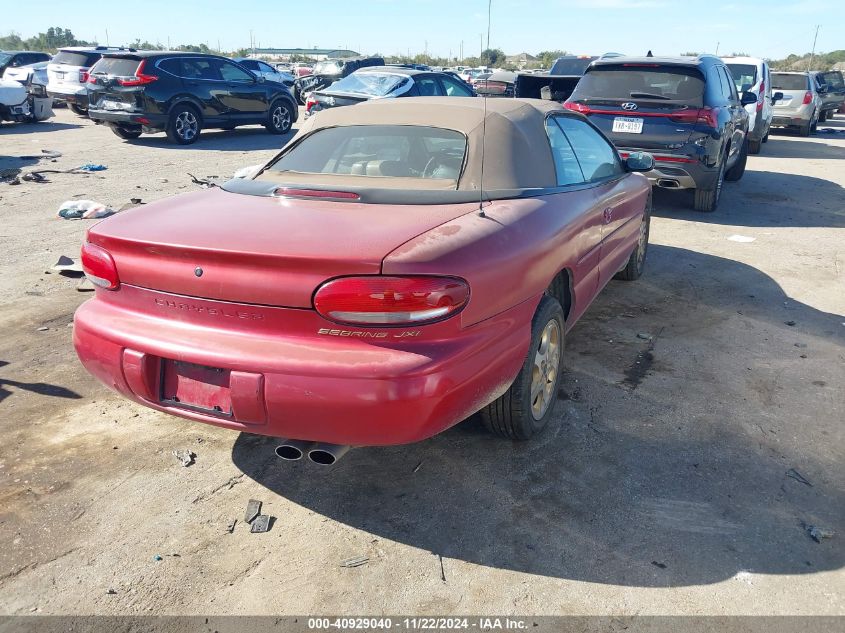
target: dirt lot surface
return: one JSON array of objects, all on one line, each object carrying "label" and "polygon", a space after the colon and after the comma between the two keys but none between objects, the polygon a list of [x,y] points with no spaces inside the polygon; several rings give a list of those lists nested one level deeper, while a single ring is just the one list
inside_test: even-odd
[{"label": "dirt lot surface", "polygon": [[[128,143],[63,109],[50,123],[0,127],[0,169],[36,163],[7,158],[53,148],[64,154],[43,168],[68,169],[87,162],[107,164],[109,170],[91,175],[51,174],[49,183],[0,184],[0,562],[0,614],[330,614],[426,613],[537,614],[845,614],[845,233],[845,116],[822,126],[838,129],[806,139],[774,132],[740,183],[727,183],[720,211],[707,215],[691,211],[691,195],[658,192],[646,275],[636,283],[612,282],[567,339],[565,375],[554,422],[537,442],[514,444],[487,436],[474,418],[429,441],[402,447],[354,450],[331,469],[277,460],[273,441],[176,419],[127,402],[94,381],[77,362],[71,343],[73,311],[91,295],[76,291],[76,280],[45,273],[61,254],[75,256],[89,222],[56,219],[57,206],[66,199],[88,198],[119,207],[135,196],[149,201],[195,189],[187,174],[224,176],[270,157],[284,141],[258,128],[208,133],[190,149],[175,147],[158,135]],[[242,515],[252,497],[275,519],[269,534],[251,534]],[[197,453],[196,464],[182,468],[171,452],[185,447]],[[807,533],[808,524],[836,532],[817,544]],[[341,561],[365,555],[367,563],[347,569]]]}]

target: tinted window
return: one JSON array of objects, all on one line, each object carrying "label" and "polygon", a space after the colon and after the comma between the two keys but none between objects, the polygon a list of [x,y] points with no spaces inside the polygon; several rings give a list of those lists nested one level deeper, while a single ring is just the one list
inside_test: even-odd
[{"label": "tinted window", "polygon": [[119,57],[102,57],[91,69],[91,74],[99,74],[117,76],[130,76],[134,75],[140,63],[139,59]]},{"label": "tinted window", "polygon": [[752,88],[757,82],[757,66],[748,64],[727,64],[737,90],[744,92]]},{"label": "tinted window", "polygon": [[245,68],[252,70],[258,70],[258,63],[253,60],[242,60],[238,62],[238,63]]},{"label": "tinted window", "polygon": [[798,74],[776,73],[772,73],[772,77],[773,89],[778,90],[808,90],[808,78],[806,75]]},{"label": "tinted window", "polygon": [[256,62],[257,71],[258,70],[262,72],[266,72],[275,73],[276,71],[274,68],[267,64],[262,62]]},{"label": "tinted window", "polygon": [[562,186],[583,183],[584,179],[580,166],[570,143],[556,121],[558,117],[552,117],[546,120],[546,130],[549,138],[557,176],[557,185]]},{"label": "tinted window", "polygon": [[715,77],[714,80],[717,84],[718,91],[722,98],[729,102],[731,92],[730,94],[729,82],[726,76],[722,73],[720,68],[714,68]]},{"label": "tinted window", "polygon": [[836,71],[824,73],[822,75],[827,83],[831,86],[837,89],[841,89],[845,84],[842,73]]},{"label": "tinted window", "polygon": [[442,96],[442,92],[439,83],[435,78],[428,76],[424,76],[422,77],[415,77],[414,81],[418,88],[419,94],[421,96]]},{"label": "tinted window", "polygon": [[603,66],[590,70],[578,83],[571,97],[573,101],[589,99],[602,99],[625,100],[632,98],[677,101],[699,106],[703,105],[704,82],[700,74],[693,68],[663,66],[645,67]]},{"label": "tinted window", "polygon": [[0,52],[0,65],[4,64],[12,57],[10,54],[6,53]]},{"label": "tinted window", "polygon": [[595,181],[613,177],[625,173],[612,145],[601,136],[594,128],[584,121],[568,117],[556,117],[555,121],[563,131],[574,151],[582,172],[587,181]]},{"label": "tinted window", "polygon": [[355,94],[361,94],[375,96],[385,96],[401,85],[407,82],[408,78],[400,75],[385,73],[375,73],[363,72],[361,73],[354,73],[341,80],[334,83],[330,87],[329,92],[341,92]]},{"label": "tinted window", "polygon": [[190,79],[221,80],[221,76],[219,70],[219,60],[214,59],[194,58],[182,58],[182,76]]},{"label": "tinted window", "polygon": [[737,89],[729,72],[724,66],[719,69],[720,74],[723,78],[725,87],[727,91],[727,96],[729,100],[733,100],[735,101],[739,99]]},{"label": "tinted window", "polygon": [[446,76],[440,77],[446,96],[458,96],[469,97],[473,96],[472,92],[463,84],[453,79]]},{"label": "tinted window", "polygon": [[96,63],[102,56],[98,53],[91,53],[72,51],[59,51],[52,59],[53,63],[84,67],[89,67]]},{"label": "tinted window", "polygon": [[596,57],[589,57],[585,58],[560,59],[555,62],[551,70],[550,74],[559,75],[583,75],[591,62],[598,58]]},{"label": "tinted window", "polygon": [[458,132],[437,128],[418,126],[375,126],[351,126],[321,129],[310,135],[293,148],[271,167],[273,171],[318,174],[328,174],[454,180],[457,185],[466,152],[466,138]]},{"label": "tinted window", "polygon": [[177,76],[183,76],[183,70],[181,60],[178,58],[169,58],[158,62],[157,66],[168,73]]},{"label": "tinted window", "polygon": [[254,81],[253,76],[233,63],[227,61],[217,60],[220,64],[220,73],[223,80],[228,81],[250,83]]}]

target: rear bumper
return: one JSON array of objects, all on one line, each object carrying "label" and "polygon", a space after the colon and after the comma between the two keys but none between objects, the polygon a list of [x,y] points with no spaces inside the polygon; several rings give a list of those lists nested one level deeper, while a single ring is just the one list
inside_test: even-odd
[{"label": "rear bumper", "polygon": [[77,89],[65,89],[59,86],[47,84],[47,94],[55,100],[76,105],[87,108],[89,103],[87,90],[84,86]]},{"label": "rear bumper", "polygon": [[[439,336],[407,342],[374,341],[346,338],[341,335],[319,336],[316,331],[327,323],[311,310],[295,310],[294,320],[308,323],[307,329],[293,326],[282,331],[268,325],[254,332],[234,327],[227,329],[190,324],[178,316],[171,319],[139,313],[94,297],[79,308],[74,317],[74,344],[79,358],[88,371],[112,389],[144,405],[174,415],[235,430],[271,436],[354,445],[384,445],[410,443],[428,438],[458,423],[502,394],[509,387],[524,360],[530,337],[530,321],[537,302],[529,301],[465,330],[455,327],[456,335],[448,341]],[[160,379],[162,358],[231,370],[232,417],[190,410],[162,402]],[[154,293],[180,301],[179,296]],[[240,304],[229,304],[236,315]]]},{"label": "rear bumper", "polygon": [[158,129],[162,129],[166,126],[167,120],[167,115],[162,115],[106,110],[89,108],[88,113],[90,119],[97,123],[113,124],[129,126],[141,126]]},{"label": "rear bumper", "polygon": [[[701,188],[705,189],[712,188],[719,172],[716,167],[709,167],[704,164],[696,157],[680,155],[654,154],[655,160],[655,168],[644,174],[653,186],[669,189],[690,189]],[[624,158],[630,152],[641,150],[627,149],[619,149]]]}]

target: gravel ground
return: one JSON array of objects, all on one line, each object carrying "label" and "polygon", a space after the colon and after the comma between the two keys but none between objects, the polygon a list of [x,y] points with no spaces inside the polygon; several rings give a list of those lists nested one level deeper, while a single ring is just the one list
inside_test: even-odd
[{"label": "gravel ground", "polygon": [[[38,167],[65,170],[87,162],[107,164],[109,170],[91,175],[49,174],[49,183],[0,184],[0,438],[0,614],[381,614],[845,614],[845,431],[845,116],[822,126],[839,130],[805,139],[774,132],[740,183],[728,183],[719,212],[696,214],[689,194],[657,192],[647,272],[637,283],[612,282],[568,337],[565,374],[555,420],[536,442],[516,445],[487,436],[474,418],[431,440],[408,446],[354,450],[331,469],[277,460],[272,440],[218,429],[159,414],[123,400],[94,381],[77,362],[71,344],[72,313],[89,296],[76,290],[76,280],[45,273],[61,254],[75,256],[90,221],[63,221],[54,216],[61,201],[83,197],[118,207],[137,197],[149,201],[195,189],[188,175],[222,177],[269,158],[285,141],[259,127],[208,133],[189,149],[169,145],[161,134],[128,143],[63,109],[50,123],[0,126],[0,168],[34,169],[36,161],[9,158],[50,148],[64,154]],[[260,499],[275,520],[269,533],[252,535],[242,518],[250,498]],[[171,454],[182,447],[196,452],[196,464],[183,469]],[[833,538],[812,541],[807,524],[835,531]],[[341,561],[365,555],[367,563],[347,569]]]}]

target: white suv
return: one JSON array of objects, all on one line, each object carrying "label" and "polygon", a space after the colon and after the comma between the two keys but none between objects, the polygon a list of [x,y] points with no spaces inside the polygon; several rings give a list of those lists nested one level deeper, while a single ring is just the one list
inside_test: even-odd
[{"label": "white suv", "polygon": [[76,114],[86,115],[88,107],[88,95],[86,83],[88,79],[88,71],[102,56],[103,51],[130,50],[117,47],[96,46],[98,47],[68,47],[59,49],[47,67],[48,82],[47,87],[47,94],[56,101],[67,103]]},{"label": "white suv", "polygon": [[748,57],[725,57],[721,58],[730,71],[739,93],[748,92],[757,95],[757,103],[745,106],[749,119],[748,147],[750,154],[760,154],[761,144],[767,141],[773,115],[772,87],[769,66],[763,59]]}]

